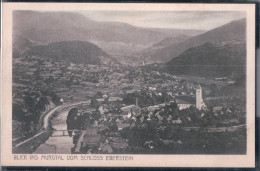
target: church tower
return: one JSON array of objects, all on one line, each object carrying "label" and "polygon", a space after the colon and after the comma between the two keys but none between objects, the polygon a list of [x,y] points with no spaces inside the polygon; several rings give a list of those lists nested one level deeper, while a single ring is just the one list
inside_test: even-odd
[{"label": "church tower", "polygon": [[196,108],[200,110],[202,109],[203,105],[202,90],[201,86],[199,85],[196,90]]}]

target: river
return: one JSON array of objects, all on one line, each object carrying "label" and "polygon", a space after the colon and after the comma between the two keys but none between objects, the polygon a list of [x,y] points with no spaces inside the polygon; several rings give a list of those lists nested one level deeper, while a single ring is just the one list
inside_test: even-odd
[{"label": "river", "polygon": [[[50,136],[48,140],[37,148],[34,153],[37,154],[69,154],[71,153],[71,149],[74,145],[73,142],[73,138],[69,136],[58,136],[63,134],[61,133],[63,132],[54,132],[52,136]],[[67,130],[67,126],[66,121],[68,113],[70,109],[66,108],[68,109],[63,109],[59,111],[58,115],[52,119],[51,120],[52,127],[57,130]]]}]

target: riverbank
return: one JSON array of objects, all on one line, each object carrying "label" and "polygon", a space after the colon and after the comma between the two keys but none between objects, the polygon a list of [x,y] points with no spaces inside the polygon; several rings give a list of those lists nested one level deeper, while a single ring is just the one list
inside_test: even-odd
[{"label": "riverbank", "polygon": [[[56,134],[60,133],[54,131],[45,142],[40,145],[33,153],[36,154],[70,154],[71,152],[71,148],[74,146],[73,142],[73,138],[68,136],[57,136]],[[66,108],[59,110],[59,114],[58,112],[55,117],[51,118],[50,122],[49,120],[51,126],[53,130],[67,130],[67,126],[66,121],[68,113],[70,109]]]},{"label": "riverbank", "polygon": [[[56,113],[54,112],[65,110],[70,108],[71,107],[87,103],[90,103],[89,99],[88,101],[84,101],[76,102],[68,104],[64,104],[56,107],[44,115],[43,119],[42,120],[43,123],[41,131],[32,137],[29,138],[18,144],[15,145],[12,150],[14,154],[31,154],[42,144],[46,142],[53,133],[53,124],[50,128],[51,119],[55,119],[52,116]],[[60,114],[56,115],[59,116],[59,115]]]}]

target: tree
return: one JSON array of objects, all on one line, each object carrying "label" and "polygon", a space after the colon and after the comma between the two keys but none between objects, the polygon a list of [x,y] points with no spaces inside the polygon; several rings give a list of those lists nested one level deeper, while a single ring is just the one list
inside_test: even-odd
[{"label": "tree", "polygon": [[104,100],[105,105],[106,104],[109,104],[109,97],[106,97]]},{"label": "tree", "polygon": [[103,97],[103,93],[101,92],[97,92],[94,97],[97,98],[102,98]]},{"label": "tree", "polygon": [[50,105],[50,103],[47,97],[43,96],[45,97],[42,97],[40,98],[38,104],[37,102],[36,109],[39,110],[45,110],[46,106],[46,105]]},{"label": "tree", "polygon": [[90,105],[94,108],[97,108],[99,106],[99,102],[97,101],[95,97],[94,96],[91,100],[91,101]]},{"label": "tree", "polygon": [[34,70],[34,75],[36,80],[41,80],[42,79],[41,75],[41,71],[40,68],[36,68],[38,69],[35,71]]},{"label": "tree", "polygon": [[[73,108],[69,111],[66,122],[67,124],[67,128],[68,130],[72,130],[76,128],[76,117],[78,113],[78,109],[76,108],[77,107]],[[74,131],[68,131],[69,135],[72,136],[72,132]]]},{"label": "tree", "polygon": [[22,110],[21,109],[22,107],[16,104],[15,104],[12,106],[13,110],[12,108],[13,118],[14,120],[23,121],[25,121],[26,117],[25,119],[26,116],[26,113]]},{"label": "tree", "polygon": [[28,109],[28,111],[32,112],[35,111],[36,101],[36,99],[35,99],[29,95],[27,95],[24,97],[24,101],[25,105]]},{"label": "tree", "polygon": [[99,110],[95,110],[92,114],[93,115],[91,115],[93,120],[99,120],[102,116]]},{"label": "tree", "polygon": [[51,97],[52,97],[52,100],[55,105],[59,105],[62,104],[61,99],[57,94],[53,93]]}]

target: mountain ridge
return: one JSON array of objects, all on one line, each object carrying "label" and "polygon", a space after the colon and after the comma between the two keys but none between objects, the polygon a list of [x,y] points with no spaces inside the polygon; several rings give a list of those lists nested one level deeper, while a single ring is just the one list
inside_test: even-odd
[{"label": "mountain ridge", "polygon": [[143,50],[140,52],[138,53],[145,56],[151,55],[157,51],[157,50],[167,47],[171,45],[177,44],[184,41],[185,40],[191,37],[187,36],[188,35],[178,35],[180,36],[172,37],[167,37],[164,39]]},{"label": "mountain ridge", "polygon": [[[160,32],[153,29],[132,26],[132,25],[126,23],[116,22],[106,22],[96,21],[89,18],[81,14],[73,12],[47,12],[25,11],[18,11],[13,11],[13,29],[14,33],[23,37],[29,40],[40,42],[46,44],[54,42],[78,40],[82,41],[93,42],[108,53],[112,54],[115,53],[125,54],[124,52],[132,51],[133,48],[135,52],[139,51],[167,37],[172,34],[162,28]],[[109,51],[110,47],[115,49],[119,48],[119,51]],[[123,46],[116,47],[120,42]],[[185,30],[188,35],[191,30]],[[108,46],[106,49],[106,44]],[[174,32],[174,29],[171,30]]]},{"label": "mountain ridge", "polygon": [[111,59],[109,55],[105,52],[103,51],[97,46],[89,42],[79,41],[60,41],[62,42],[57,42],[51,43],[47,45],[41,45],[35,46],[25,52],[24,54],[30,56],[37,56],[54,60],[64,60],[69,62],[78,63],[95,64],[99,65],[103,63],[101,57],[107,58]]},{"label": "mountain ridge", "polygon": [[228,44],[220,46],[209,42],[203,44],[196,47],[193,47],[187,50],[177,57],[171,60],[165,64],[163,69],[168,72],[178,74],[190,75],[194,75],[216,77],[216,76],[221,77],[225,76],[237,78],[245,77],[246,57],[246,43],[240,43]]},{"label": "mountain ridge", "polygon": [[246,21],[245,19],[241,19],[239,20],[235,20],[229,23],[216,28],[206,32],[206,33],[192,37],[178,44],[171,45],[167,47],[161,49],[152,54],[152,58],[157,60],[161,59],[161,62],[167,62],[181,54],[187,49],[201,45],[207,42],[211,42],[217,44],[229,43],[236,42],[244,42],[245,44],[245,33]]}]

